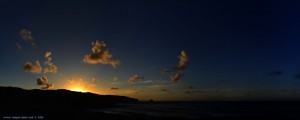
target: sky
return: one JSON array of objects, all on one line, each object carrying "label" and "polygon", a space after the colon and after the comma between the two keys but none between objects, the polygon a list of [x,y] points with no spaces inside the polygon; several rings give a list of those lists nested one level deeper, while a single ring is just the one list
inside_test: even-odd
[{"label": "sky", "polygon": [[84,92],[91,92],[99,94],[120,95],[132,97],[142,100],[182,101],[207,100],[267,100],[285,99],[292,100],[300,98],[300,41],[300,10],[298,1],[280,1],[248,0],[242,1],[204,0],[200,1],[194,0],[67,0],[60,1],[46,0],[41,1],[27,0],[0,0],[0,57],[1,73],[0,86],[10,86],[28,89],[65,89]]}]

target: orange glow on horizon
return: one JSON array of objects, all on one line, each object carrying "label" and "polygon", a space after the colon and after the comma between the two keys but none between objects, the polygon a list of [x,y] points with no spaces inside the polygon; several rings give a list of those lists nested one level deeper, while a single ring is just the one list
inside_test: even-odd
[{"label": "orange glow on horizon", "polygon": [[79,92],[89,92],[84,89],[80,87],[73,87],[69,90]]}]

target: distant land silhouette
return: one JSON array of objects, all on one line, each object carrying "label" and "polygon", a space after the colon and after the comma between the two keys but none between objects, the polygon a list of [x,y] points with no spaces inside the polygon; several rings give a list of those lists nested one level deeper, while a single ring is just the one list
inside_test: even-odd
[{"label": "distant land silhouette", "polygon": [[87,92],[81,93],[83,92],[77,92],[63,89],[53,90],[38,90],[40,89],[26,90],[21,88],[13,87],[0,87],[0,113],[1,117],[5,116],[15,116],[40,115],[45,117],[50,115],[51,117],[56,116],[60,116],[60,114],[68,113],[70,116],[73,113],[80,113],[87,109],[102,109],[112,107],[118,103],[138,102],[138,99],[131,98],[123,96],[107,95],[101,95]]},{"label": "distant land silhouette", "polygon": [[8,120],[15,119],[33,119],[46,120],[51,119],[55,120],[60,119],[70,119],[91,120],[95,119],[100,120],[172,120],[176,119],[183,120],[187,120],[182,118],[166,117],[160,117],[150,116],[143,114],[129,114],[125,115],[117,114],[110,114],[99,112],[93,112],[93,110],[103,110],[118,106],[117,103],[139,103],[138,99],[123,96],[109,95],[102,95],[86,92],[77,92],[63,89],[53,90],[42,90],[38,89],[26,90],[21,88],[13,87],[0,87],[0,119],[4,119]]},{"label": "distant land silhouette", "polygon": [[[163,102],[161,101],[155,101],[151,100],[149,101],[139,102],[138,99],[123,96],[107,95],[102,95],[86,92],[77,92],[63,89],[53,90],[41,90],[39,89],[27,90],[15,87],[0,87],[0,119],[4,119],[8,120],[15,119],[29,119],[42,120],[55,119],[53,120],[61,119],[100,120],[199,120],[197,119],[206,120],[254,120],[258,119],[273,120],[299,120],[300,106],[300,101],[193,101],[182,102],[168,101]],[[195,111],[197,114],[197,118],[181,117],[173,117],[181,114],[194,115]],[[117,114],[113,113],[101,112],[102,111],[112,111],[116,109],[122,110]],[[130,105],[125,108],[121,109],[120,104],[123,104]],[[161,113],[164,115],[158,116],[150,115],[153,113]],[[171,106],[171,107],[167,109],[163,106]]]},{"label": "distant land silhouette", "polygon": [[7,105],[15,106],[24,107],[36,108],[40,108],[42,107],[46,109],[57,108],[66,108],[64,107],[76,109],[91,108],[101,108],[110,107],[115,104],[118,103],[136,102],[139,100],[137,99],[131,98],[123,96],[107,95],[101,95],[88,92],[77,92],[64,89],[52,90],[38,90],[40,89],[27,90],[19,88],[13,87],[0,87],[1,102],[0,105],[8,106],[8,109],[12,108]]}]

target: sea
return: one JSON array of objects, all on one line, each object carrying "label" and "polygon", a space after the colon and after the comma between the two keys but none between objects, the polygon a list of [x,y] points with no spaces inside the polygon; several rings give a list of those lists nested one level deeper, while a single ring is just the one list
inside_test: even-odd
[{"label": "sea", "polygon": [[195,101],[181,102],[183,101],[177,102],[169,102],[164,101],[160,102],[148,102],[126,103],[128,104],[123,103],[111,108],[107,109],[98,109],[90,110],[96,112],[100,112],[108,114],[118,114],[122,115],[139,114],[151,116],[162,117],[174,117],[190,119],[213,118],[264,118],[285,119],[289,118],[296,119],[300,120],[300,102],[296,101]]}]

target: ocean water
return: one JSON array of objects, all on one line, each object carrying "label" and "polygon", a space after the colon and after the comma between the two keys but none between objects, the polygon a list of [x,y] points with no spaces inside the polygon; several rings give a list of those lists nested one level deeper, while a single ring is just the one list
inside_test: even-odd
[{"label": "ocean water", "polygon": [[286,118],[300,118],[300,102],[289,102],[267,101],[226,101],[228,102],[222,101],[223,102],[217,101],[213,101],[211,102],[142,102],[127,104],[119,104],[115,107],[107,109],[103,109],[93,110],[93,111],[106,113],[109,114],[120,114],[124,115],[137,114],[141,114],[153,116],[164,117],[177,117],[190,119],[213,118],[217,118],[215,117],[222,118],[273,118],[277,119]]}]

